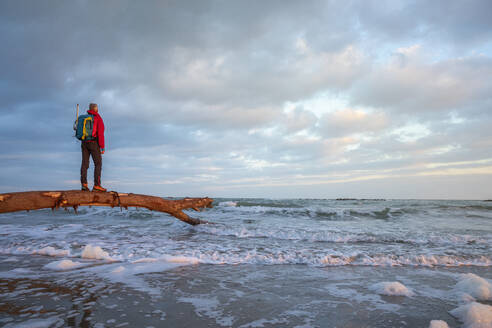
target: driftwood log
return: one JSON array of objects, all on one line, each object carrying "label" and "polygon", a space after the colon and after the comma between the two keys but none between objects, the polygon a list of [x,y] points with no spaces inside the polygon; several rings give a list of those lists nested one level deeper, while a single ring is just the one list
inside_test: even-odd
[{"label": "driftwood log", "polygon": [[59,208],[72,208],[76,211],[79,206],[105,206],[125,208],[131,207],[146,208],[150,210],[158,211],[167,213],[191,225],[195,225],[208,222],[190,217],[181,210],[192,209],[199,212],[199,208],[212,207],[213,199],[208,198],[187,198],[176,200],[172,200],[164,199],[160,197],[128,193],[118,193],[113,191],[107,192],[95,192],[75,190],[68,190],[66,191],[37,191],[6,193],[0,195],[0,213],[5,213],[26,210],[34,210],[46,208],[56,209]]}]

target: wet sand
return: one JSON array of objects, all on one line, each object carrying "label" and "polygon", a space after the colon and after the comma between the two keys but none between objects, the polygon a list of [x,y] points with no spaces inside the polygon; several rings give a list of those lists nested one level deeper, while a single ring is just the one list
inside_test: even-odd
[{"label": "wet sand", "polygon": [[[40,268],[48,260],[44,257],[31,257],[26,265],[32,268],[38,266],[40,270],[37,278],[26,278],[22,269],[23,259],[20,255],[15,263],[11,257],[0,257],[2,276],[0,283],[0,323],[9,327],[23,324],[27,326],[37,324],[42,327],[175,327],[179,326],[196,327],[365,327],[427,327],[431,319],[445,320],[452,328],[462,325],[447,312],[458,306],[451,291],[460,272],[473,272],[490,280],[492,274],[489,268],[471,267],[461,268],[365,267],[345,267],[307,268],[303,265],[198,265],[184,266],[161,272],[143,274],[139,276],[140,284],[133,287],[120,283],[114,283],[96,276],[89,281],[87,271],[95,268],[70,271],[55,275]],[[400,281],[416,292],[413,297],[379,295],[368,289],[369,284],[381,281]]]}]

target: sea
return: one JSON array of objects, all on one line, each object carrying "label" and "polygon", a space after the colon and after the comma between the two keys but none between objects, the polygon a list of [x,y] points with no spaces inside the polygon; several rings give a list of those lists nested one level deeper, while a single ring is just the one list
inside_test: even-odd
[{"label": "sea", "polygon": [[0,214],[0,326],[7,327],[385,327],[459,327],[492,328],[492,202],[451,200],[267,199],[224,199],[214,199],[214,207],[200,212],[186,211],[190,216],[211,222],[193,227],[167,214],[148,210],[93,207],[80,208],[76,214],[73,210],[43,210]]}]

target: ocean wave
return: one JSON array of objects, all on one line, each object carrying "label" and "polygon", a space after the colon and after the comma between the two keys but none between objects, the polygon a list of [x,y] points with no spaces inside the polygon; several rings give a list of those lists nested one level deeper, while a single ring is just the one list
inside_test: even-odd
[{"label": "ocean wave", "polygon": [[[365,252],[349,251],[344,252],[331,250],[324,251],[305,248],[268,249],[260,247],[249,250],[242,250],[237,248],[225,249],[219,251],[208,248],[199,249],[195,248],[177,250],[161,249],[156,249],[153,257],[118,256],[118,262],[125,264],[145,265],[155,263],[169,263],[186,265],[195,264],[213,264],[217,265],[226,264],[234,265],[241,264],[286,265],[307,265],[320,267],[337,266],[404,266],[431,267],[444,266],[448,267],[465,266],[483,266],[488,267],[492,266],[492,257],[483,255],[454,255],[432,254],[406,255],[396,254],[373,254]],[[60,252],[51,253],[47,255],[57,257],[101,259],[107,264],[114,263],[114,257],[102,250],[97,251],[105,256],[98,256],[72,255],[64,250],[59,250]],[[11,254],[15,255],[32,256],[40,253],[25,248],[7,251],[1,250],[0,254],[4,255]]]},{"label": "ocean wave", "polygon": [[0,247],[0,255],[38,255],[50,257],[58,257],[90,259],[94,260],[117,261],[117,259],[111,257],[108,252],[104,251],[100,246],[95,246],[88,244],[82,249],[80,254],[73,254],[70,249],[66,249],[58,248],[51,246],[39,246],[35,245],[25,246],[20,246]]},{"label": "ocean wave", "polygon": [[466,210],[471,211],[469,210],[476,211],[491,211],[492,209],[492,205],[478,204],[441,204],[436,206],[438,207],[436,208],[447,210]]},{"label": "ocean wave", "polygon": [[343,266],[399,266],[432,267],[483,266],[487,267],[492,266],[492,258],[484,256],[458,256],[436,255],[418,255],[414,256],[392,255],[385,255],[355,254],[351,255],[337,254],[314,254],[297,250],[295,251],[290,251],[271,253],[265,253],[253,251],[238,254],[226,253],[196,251],[184,256],[193,264],[199,263],[221,265],[225,264],[234,265],[242,264],[269,265],[306,265],[318,267]]},{"label": "ocean wave", "polygon": [[277,229],[249,228],[243,227],[211,226],[204,225],[193,228],[202,233],[206,233],[219,236],[231,236],[243,239],[253,238],[264,238],[280,240],[337,243],[365,243],[388,244],[431,245],[429,246],[450,245],[454,246],[465,245],[489,245],[492,240],[491,236],[485,236],[481,239],[471,235],[463,235],[449,234],[445,235],[427,234],[422,234],[413,236],[403,233],[399,235],[391,234],[379,234],[363,232],[359,233],[354,233],[339,231],[315,231],[299,229],[289,229],[285,228]]},{"label": "ocean wave", "polygon": [[219,206],[223,206],[246,207],[254,207],[277,208],[302,208],[305,206],[302,204],[298,204],[295,200],[290,201],[282,200],[283,201],[266,200],[262,200],[247,200],[223,201],[218,203]]},{"label": "ocean wave", "polygon": [[69,249],[63,249],[57,248],[50,246],[38,247],[40,246],[22,246],[19,245],[15,246],[0,247],[0,255],[38,255],[54,257],[72,257],[71,253]]},{"label": "ocean wave", "polygon": [[492,205],[482,203],[467,201],[459,201],[454,203],[441,201],[387,201],[383,202],[365,201],[358,201],[354,204],[347,202],[339,202],[332,200],[305,200],[301,199],[283,200],[277,200],[257,199],[245,200],[238,199],[230,200],[218,201],[216,208],[213,210],[220,211],[246,213],[250,212],[258,214],[296,216],[296,215],[322,218],[325,217],[336,219],[365,218],[388,219],[406,215],[413,216],[432,217],[442,215],[443,211],[448,212],[452,215],[482,218],[492,218]]},{"label": "ocean wave", "polygon": [[[217,201],[216,207],[199,213],[189,214],[218,224],[189,226],[178,220],[167,218],[165,214],[143,210],[129,210],[92,208],[79,211],[79,215],[68,213],[54,217],[48,212],[31,212],[23,219],[4,217],[1,224],[0,254],[3,260],[20,259],[20,256],[32,258],[33,266],[48,261],[70,259],[74,262],[87,262],[103,265],[110,261],[133,265],[150,265],[153,261],[169,263],[203,263],[302,264],[322,266],[337,265],[386,265],[447,266],[470,265],[490,266],[490,246],[492,242],[492,229],[481,219],[473,219],[477,216],[491,216],[491,211],[472,209],[451,211],[437,208],[452,202],[436,201],[393,201],[362,203],[310,200],[277,201],[273,200],[222,199]],[[458,205],[476,206],[481,204],[470,201],[461,201]],[[69,267],[71,262],[59,262],[56,266]]]},{"label": "ocean wave", "polygon": [[349,210],[349,212],[350,216],[355,217],[368,217],[378,219],[387,219],[401,214],[403,213],[399,211],[397,212],[395,211],[391,212],[391,208],[387,207],[386,208],[379,210],[365,211]]},{"label": "ocean wave", "polygon": [[262,206],[258,205],[245,207],[238,206],[228,202],[228,205],[223,205],[216,211],[220,211],[234,215],[234,213],[241,214],[246,214],[250,213],[260,216],[280,216],[298,218],[310,218],[318,220],[338,221],[364,219],[387,219],[396,218],[406,214],[415,213],[414,209],[409,211],[398,209],[394,209],[387,207],[377,209],[365,210],[358,210],[346,208],[330,208],[308,207],[276,207]]},{"label": "ocean wave", "polygon": [[237,202],[231,201],[222,201],[224,202],[220,202],[216,205],[218,206],[229,207],[235,207],[237,206]]}]

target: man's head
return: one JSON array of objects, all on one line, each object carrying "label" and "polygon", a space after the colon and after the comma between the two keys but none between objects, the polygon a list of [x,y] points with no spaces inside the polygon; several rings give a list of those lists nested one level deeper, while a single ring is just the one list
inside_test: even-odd
[{"label": "man's head", "polygon": [[90,103],[89,106],[89,110],[91,110],[95,112],[98,112],[98,105],[94,103]]}]

